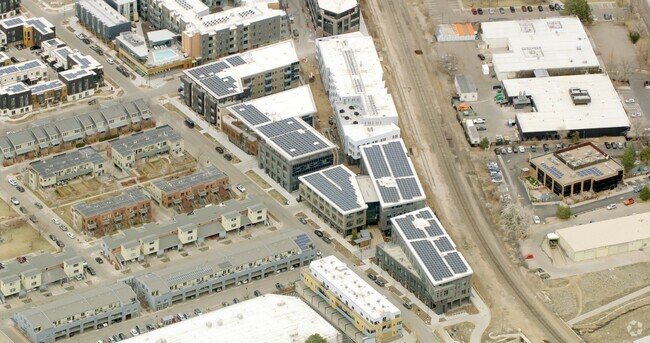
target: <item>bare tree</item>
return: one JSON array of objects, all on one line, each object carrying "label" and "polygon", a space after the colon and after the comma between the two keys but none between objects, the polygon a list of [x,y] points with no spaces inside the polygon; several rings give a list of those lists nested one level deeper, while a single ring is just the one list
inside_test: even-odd
[{"label": "bare tree", "polygon": [[517,203],[511,202],[504,207],[500,216],[502,227],[511,238],[518,239],[522,239],[528,237],[529,233],[529,229],[532,224],[532,212],[528,209],[523,207]]}]

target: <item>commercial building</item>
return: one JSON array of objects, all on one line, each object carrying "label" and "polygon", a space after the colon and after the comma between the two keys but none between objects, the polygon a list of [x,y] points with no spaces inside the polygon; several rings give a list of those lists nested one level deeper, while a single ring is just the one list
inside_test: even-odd
[{"label": "commercial building", "polygon": [[437,26],[435,34],[437,42],[448,42],[469,41],[473,41],[478,39],[478,32],[471,23],[467,22],[466,23],[446,24],[441,24]]},{"label": "commercial building", "polygon": [[100,155],[91,147],[86,147],[76,151],[60,154],[46,160],[38,160],[30,163],[28,167],[28,184],[30,188],[37,190],[60,185],[74,179],[87,176],[94,177],[100,176],[104,173],[105,159]]},{"label": "commercial building", "polygon": [[146,196],[144,192],[136,188],[131,188],[124,191],[122,194],[96,202],[90,204],[85,202],[77,203],[71,207],[73,226],[76,230],[88,232],[99,237],[109,233],[114,229],[122,228],[123,222],[126,227],[130,227],[138,223],[142,223],[150,221],[152,217],[151,212],[151,202],[150,198]]},{"label": "commercial building", "polygon": [[268,224],[268,212],[266,206],[256,201],[248,200],[238,202],[233,200],[225,202],[222,206],[209,206],[195,210],[188,215],[183,214],[175,216],[173,220],[161,223],[150,223],[138,228],[131,228],[123,231],[119,234],[111,236],[103,236],[101,244],[101,253],[117,268],[122,269],[130,262],[144,260],[146,256],[154,254],[160,256],[171,250],[180,249],[187,244],[198,244],[207,239],[225,238],[227,232],[243,230],[250,227]]},{"label": "commercial building", "polygon": [[131,29],[130,21],[125,18],[122,14],[111,7],[108,3],[101,0],[80,0],[75,3],[75,14],[78,19],[80,24],[90,31],[101,40],[108,43],[116,38],[121,32],[129,32]]},{"label": "commercial building", "polygon": [[216,336],[224,340],[234,342],[259,342],[272,343],[305,342],[312,334],[317,333],[329,343],[339,343],[343,342],[342,334],[298,297],[267,294],[207,313],[202,315],[131,338],[130,343],[166,341],[181,341],[189,339],[197,343],[213,341]]},{"label": "commercial building", "polygon": [[[171,32],[167,30],[160,30],[147,33],[150,38],[148,42],[143,36],[130,32],[122,32],[115,40],[119,58],[121,59],[135,71],[144,76],[162,73],[176,69],[187,69],[193,66],[192,58],[182,52],[177,45],[177,37]],[[155,41],[151,40],[151,34],[164,33],[166,40],[162,41],[157,40]]]},{"label": "commercial building", "polygon": [[4,1],[0,1],[0,19],[4,19],[12,17],[14,17],[20,10],[21,1],[19,0],[2,0]]},{"label": "commercial building", "polygon": [[516,78],[530,78],[541,72],[550,76],[596,73],[601,72],[601,67],[583,25],[578,18],[573,17],[555,17],[539,19],[508,21],[491,21],[481,23],[481,36],[486,48],[492,52],[492,63],[497,79],[502,80]]},{"label": "commercial building", "polygon": [[562,139],[577,131],[581,138],[586,138],[606,136],[624,136],[630,128],[630,120],[622,105],[619,97],[607,74],[591,74],[583,75],[550,77],[504,80],[503,85],[507,100],[516,108],[532,107],[530,111],[516,113],[516,121],[519,134],[522,140],[535,139]]},{"label": "commercial building", "polygon": [[197,298],[204,295],[220,291],[272,275],[288,269],[307,265],[316,258],[317,251],[307,235],[298,230],[285,232],[277,232],[272,235],[253,240],[249,240],[209,254],[199,259],[187,259],[165,269],[135,277],[131,282],[138,296],[153,310],[159,310],[167,308],[174,303]]},{"label": "commercial building", "polygon": [[195,173],[170,180],[160,180],[152,182],[146,187],[153,200],[164,207],[177,207],[183,209],[193,209],[193,204],[203,201],[209,201],[205,198],[215,195],[217,199],[227,194],[226,187],[229,187],[229,179],[227,175],[216,167],[211,165],[202,169]]},{"label": "commercial building", "polygon": [[48,70],[47,66],[39,60],[32,60],[5,66],[0,68],[0,85],[4,85],[19,82],[23,82],[29,85],[39,82],[47,78]]},{"label": "commercial building", "polygon": [[472,270],[460,252],[457,251],[455,244],[431,209],[429,207],[392,218],[393,226],[393,243],[385,243],[376,247],[376,259],[379,266],[415,295],[426,305],[439,314],[470,302]]},{"label": "commercial building", "polygon": [[19,329],[32,343],[50,343],[95,329],[104,324],[112,324],[137,317],[141,311],[141,307],[133,290],[126,283],[118,282],[113,285],[94,287],[87,291],[73,292],[48,303],[16,312],[11,318]]},{"label": "commercial building", "polygon": [[409,157],[404,142],[400,139],[361,147],[362,172],[370,176],[374,190],[379,198],[378,203],[368,203],[367,224],[378,224],[379,228],[389,235],[392,224],[391,218],[426,207],[426,199],[424,191]]},{"label": "commercial building", "polygon": [[361,147],[370,144],[400,138],[400,129],[398,125],[398,114],[393,100],[386,87],[382,67],[371,36],[363,36],[360,32],[318,39],[316,41],[316,56],[319,66],[320,75],[334,111],[334,115],[344,151],[349,163],[359,163]]},{"label": "commercial building", "polygon": [[67,101],[73,101],[89,97],[93,95],[95,90],[99,85],[97,82],[97,74],[90,69],[84,68],[76,68],[59,72],[58,79],[66,85],[67,93]]},{"label": "commercial building", "polygon": [[563,198],[586,192],[592,193],[615,188],[623,179],[624,168],[607,154],[591,142],[587,142],[539,156],[530,159],[531,175],[553,192]]},{"label": "commercial building", "polygon": [[139,21],[138,4],[138,0],[106,0],[106,3],[115,10],[123,16],[126,20],[131,21]]},{"label": "commercial building", "polygon": [[327,36],[339,35],[351,32],[359,31],[361,13],[357,0],[308,0],[307,3],[312,24],[318,37]]},{"label": "commercial building", "polygon": [[48,286],[53,283],[63,283],[70,280],[79,275],[84,274],[83,265],[84,259],[67,251],[62,253],[51,254],[47,253],[34,256],[26,257],[27,260],[23,263],[16,261],[10,261],[5,264],[4,268],[0,270],[0,303],[6,303],[7,297],[17,294],[24,297],[29,291],[38,290],[42,291],[47,290]]},{"label": "commercial building", "polygon": [[459,95],[461,101],[465,102],[469,102],[478,101],[478,90],[473,81],[471,77],[466,75],[460,74],[456,74],[454,78],[454,83],[456,87],[457,94]]},{"label": "commercial building", "polygon": [[50,23],[47,19],[40,17],[27,18],[22,16],[4,19],[0,21],[0,31],[6,36],[6,40],[5,44],[20,43],[24,44],[26,47],[39,46],[42,42],[56,38],[55,37],[55,26]]},{"label": "commercial building", "polygon": [[299,199],[308,203],[311,210],[319,215],[328,224],[345,237],[364,228],[366,224],[366,211],[368,207],[364,200],[356,175],[346,167],[342,165],[338,165],[299,177],[300,183]]},{"label": "commercial building", "polygon": [[243,53],[223,58],[217,61],[186,70],[181,78],[183,85],[183,95],[185,104],[202,116],[210,123],[215,125],[221,121],[221,108],[250,99],[254,99],[291,89],[299,85],[300,63],[292,41],[288,40]]},{"label": "commercial building", "polygon": [[112,159],[114,165],[123,170],[133,168],[138,160],[145,159],[163,154],[174,154],[179,155],[184,152],[184,139],[168,125],[163,125],[154,129],[135,133],[129,136],[110,140],[107,152],[108,157]]},{"label": "commercial building", "polygon": [[44,156],[64,150],[73,148],[79,143],[93,143],[100,139],[118,135],[136,129],[148,128],[155,125],[148,106],[141,98],[133,101],[108,106],[100,110],[82,114],[52,123],[48,122],[36,125],[28,129],[3,136],[0,136],[0,161],[5,165],[39,156]]},{"label": "commercial building", "polygon": [[402,329],[401,311],[383,295],[378,292],[363,279],[355,273],[346,265],[335,256],[329,256],[318,260],[311,262],[308,269],[303,269],[301,273],[301,279],[305,285],[315,293],[323,298],[333,308],[344,315],[362,334],[371,339],[386,341],[400,336]]},{"label": "commercial building", "polygon": [[589,223],[558,230],[555,231],[559,238],[559,244],[570,259],[577,262],[605,257],[613,255],[636,251],[645,251],[650,243],[650,231],[646,229],[650,226],[650,212],[645,212],[597,222]]}]

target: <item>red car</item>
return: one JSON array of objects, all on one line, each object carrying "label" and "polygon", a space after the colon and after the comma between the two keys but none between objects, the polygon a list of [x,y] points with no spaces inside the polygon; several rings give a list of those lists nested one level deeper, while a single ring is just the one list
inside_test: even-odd
[{"label": "red car", "polygon": [[632,198],[629,199],[625,201],[624,200],[624,205],[629,206],[627,205],[631,205],[635,203],[634,199],[630,199]]},{"label": "red car", "polygon": [[477,15],[477,9],[476,8],[472,8],[471,11],[473,15]]}]

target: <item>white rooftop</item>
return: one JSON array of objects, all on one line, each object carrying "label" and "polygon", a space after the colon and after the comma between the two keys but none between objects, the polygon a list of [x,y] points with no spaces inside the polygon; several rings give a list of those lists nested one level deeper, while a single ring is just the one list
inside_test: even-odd
[{"label": "white rooftop", "polygon": [[204,16],[209,14],[209,7],[200,0],[154,0],[154,6],[162,7],[163,6],[167,8],[171,13],[168,15],[173,16],[178,16],[185,17],[186,22],[194,18]]},{"label": "white rooftop", "polygon": [[186,26],[186,30],[195,30],[204,33],[212,31],[216,32],[221,30],[228,29],[234,26],[241,25],[248,25],[251,23],[268,19],[277,16],[286,16],[285,11],[269,8],[268,4],[251,4],[232,8],[224,11],[198,17],[189,17],[185,20],[192,25]]},{"label": "white rooftop", "polygon": [[163,30],[159,30],[147,32],[147,39],[149,40],[150,44],[172,40],[173,40],[176,35],[172,32],[166,29],[161,29]]},{"label": "white rooftop", "polygon": [[[239,104],[253,106],[272,121],[277,121],[290,118],[300,118],[304,116],[315,114],[317,110],[309,85],[304,85],[299,87],[255,99]],[[247,123],[252,127],[257,126],[247,121],[245,117],[237,117]],[[228,108],[234,113],[238,112],[232,106]]]},{"label": "white rooftop", "polygon": [[358,6],[358,0],[318,0],[318,4],[319,8],[335,13],[341,13]]},{"label": "white rooftop", "polygon": [[[599,67],[600,64],[582,24],[577,17],[554,17],[550,18],[528,20],[483,22],[481,25],[483,41],[489,44],[493,54],[492,60],[496,73],[513,72],[524,70]],[[497,51],[504,48],[509,51]]]},{"label": "white rooftop", "polygon": [[563,229],[556,230],[556,234],[576,252],[586,251],[593,249],[642,240],[650,240],[650,212],[646,212],[597,222],[584,224]]},{"label": "white rooftop", "polygon": [[309,267],[310,273],[320,281],[322,281],[329,286],[329,291],[335,294],[338,294],[343,302],[348,304],[347,306],[352,309],[370,322],[382,322],[383,317],[388,317],[392,319],[401,314],[401,311],[383,295],[377,291],[362,278],[351,270],[341,261],[336,257],[332,255],[311,262]]},{"label": "white rooftop", "polygon": [[341,341],[341,335],[335,328],[297,297],[268,294],[260,297],[255,298],[211,312],[131,338],[125,341],[131,343],[156,343],[160,342],[173,343],[179,342],[210,343],[217,341],[224,342],[259,342],[272,343],[305,342],[310,335],[318,333],[329,342],[337,342]]},{"label": "white rooftop", "polygon": [[[606,74],[586,74],[563,76],[504,80],[503,83],[505,90],[509,96],[516,96],[521,92],[525,92],[527,96],[531,96],[538,112],[517,113],[517,120],[522,132],[540,132],[562,130],[574,130],[613,127],[629,127],[630,123],[617,92]],[[587,90],[591,98],[591,103],[584,105],[574,105],[569,92],[570,88],[579,88],[583,90]]]}]

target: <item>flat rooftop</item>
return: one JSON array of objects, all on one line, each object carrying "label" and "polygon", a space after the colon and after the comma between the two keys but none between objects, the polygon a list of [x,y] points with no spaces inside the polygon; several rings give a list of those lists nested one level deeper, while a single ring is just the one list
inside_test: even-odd
[{"label": "flat rooftop", "polygon": [[126,137],[119,138],[109,141],[111,148],[124,156],[133,153],[138,150],[151,145],[167,141],[175,142],[183,139],[172,127],[165,125],[155,128],[155,129],[138,132]]},{"label": "flat rooftop", "polygon": [[68,81],[76,80],[85,77],[87,77],[92,75],[96,75],[94,71],[88,68],[75,68],[68,70],[59,72],[58,75],[62,78]]},{"label": "flat rooftop", "polygon": [[393,230],[407,246],[410,252],[410,262],[419,266],[419,269],[433,285],[441,285],[473,274],[473,271],[463,256],[456,248],[455,244],[431,209],[429,207],[392,218]]},{"label": "flat rooftop", "polygon": [[301,119],[297,118],[291,118],[260,125],[254,129],[258,136],[280,153],[288,160],[293,160],[328,151],[335,150],[337,146],[331,142],[316,130]]},{"label": "flat rooftop", "polygon": [[567,185],[586,180],[591,180],[600,181],[617,175],[623,172],[623,167],[602,150],[591,143],[587,142],[582,144],[542,155],[537,157],[531,158],[530,162],[546,173],[562,185]]},{"label": "flat rooftop", "polygon": [[344,165],[337,165],[307,175],[299,176],[300,181],[311,189],[321,197],[331,203],[341,214],[349,214],[369,208],[364,200],[361,190],[354,173]]},{"label": "flat rooftop", "polygon": [[47,65],[46,65],[41,61],[37,59],[27,61],[14,64],[3,67],[0,68],[0,76],[3,76],[23,72],[27,72],[34,69],[47,69]]},{"label": "flat rooftop", "polygon": [[425,194],[414,167],[402,139],[395,140],[374,144],[361,147],[361,156],[363,163],[367,168],[368,173],[372,179],[377,194],[379,195],[380,203],[382,207],[398,205],[418,201],[425,200]]},{"label": "flat rooftop", "polygon": [[[582,24],[577,17],[553,17],[551,18],[509,21],[493,21],[481,23],[482,39],[489,44],[492,51],[492,61],[495,69],[498,73],[542,69],[566,69],[592,67],[601,67]],[[498,51],[505,47],[507,51]],[[495,42],[501,41],[501,44]]]},{"label": "flat rooftop", "polygon": [[79,212],[83,217],[91,217],[107,213],[127,207],[133,206],[150,199],[139,189],[131,188],[126,190],[120,195],[103,200],[90,204],[84,202],[72,206],[72,209]]},{"label": "flat rooftop", "polygon": [[29,164],[29,168],[34,170],[38,173],[40,177],[45,178],[53,177],[60,172],[64,172],[67,169],[73,168],[80,165],[88,163],[97,164],[104,162],[104,158],[100,155],[91,147],[84,147],[84,148],[71,152],[60,154],[48,159],[35,161]]},{"label": "flat rooftop", "polygon": [[79,0],[77,4],[93,14],[98,20],[102,21],[105,25],[109,27],[129,22],[129,21],[116,10],[111,7],[105,2],[101,0]]},{"label": "flat rooftop", "polygon": [[21,26],[29,26],[33,27],[37,30],[44,35],[54,33],[54,26],[48,20],[43,17],[37,17],[27,18],[23,16],[14,17],[5,19],[0,21],[0,25],[7,29],[16,27]]},{"label": "flat rooftop", "polygon": [[[523,132],[551,132],[561,130],[571,131],[575,130],[617,127],[630,127],[630,121],[622,105],[621,100],[607,74],[588,74],[584,75],[575,75],[504,80],[503,85],[508,96],[515,97],[521,92],[532,98],[537,112],[516,113],[517,123]],[[588,91],[592,102],[582,105],[575,105],[569,92],[570,89],[579,89]]]},{"label": "flat rooftop", "polygon": [[637,241],[650,239],[650,212],[646,212],[597,222],[589,223],[558,230],[555,231],[558,236],[571,247],[573,251],[578,252]]},{"label": "flat rooftop", "polygon": [[293,64],[298,64],[299,60],[292,40],[286,40],[281,42],[269,45],[242,53],[224,57],[214,62],[209,63],[193,68],[184,70],[184,74],[194,81],[214,97],[219,99],[243,92],[243,88],[242,79],[254,75],[281,68],[289,67]]},{"label": "flat rooftop", "polygon": [[102,64],[98,62],[95,58],[89,55],[84,55],[80,53],[74,53],[67,56],[80,68],[99,69],[103,68]]},{"label": "flat rooftop", "polygon": [[12,83],[0,86],[0,94],[10,94],[8,95],[21,93],[29,91],[29,89],[24,83],[20,82],[14,82],[16,83]]},{"label": "flat rooftop", "polygon": [[236,7],[220,12],[214,13],[200,17],[187,18],[191,25],[186,26],[186,31],[190,31],[195,30],[201,33],[217,32],[224,30],[229,30],[234,26],[245,25],[275,17],[285,16],[287,14],[284,11],[270,8],[267,4],[253,4]]},{"label": "flat rooftop", "polygon": [[28,87],[31,91],[32,95],[36,95],[49,91],[57,89],[61,89],[66,86],[62,81],[56,79],[54,80],[47,81],[43,82],[40,82],[36,84],[28,86]]},{"label": "flat rooftop", "polygon": [[156,0],[153,5],[158,5],[158,7],[165,7],[169,10],[170,14],[168,15],[173,15],[182,17],[186,21],[190,21],[194,18],[201,17],[209,14],[209,7],[200,0]]},{"label": "flat rooftop", "polygon": [[351,9],[358,6],[358,0],[318,0],[319,8],[330,12],[337,13],[341,13]]},{"label": "flat rooftop", "polygon": [[210,312],[203,315],[128,339],[128,343],[155,343],[163,341],[170,343],[179,342],[211,343],[215,341],[215,337],[227,342],[259,342],[272,343],[305,342],[310,335],[318,333],[329,342],[340,342],[341,334],[323,318],[310,307],[297,297],[268,294]]},{"label": "flat rooftop", "polygon": [[324,281],[330,291],[331,292],[339,295],[349,308],[354,308],[354,311],[358,313],[369,322],[382,322],[383,317],[389,317],[394,318],[402,312],[397,307],[383,295],[377,291],[371,286],[361,277],[355,273],[344,263],[332,255],[311,262],[309,266],[310,273],[320,281]]},{"label": "flat rooftop", "polygon": [[165,193],[172,193],[187,190],[199,185],[210,183],[228,176],[214,165],[210,165],[201,169],[196,173],[170,180],[161,180],[155,181],[151,184]]},{"label": "flat rooftop", "polygon": [[317,110],[309,85],[304,85],[299,87],[251,100],[235,105],[228,107],[229,111],[239,120],[243,122],[251,129],[264,124],[285,119],[298,118],[315,114]]}]

